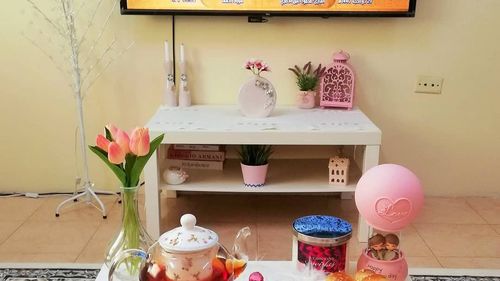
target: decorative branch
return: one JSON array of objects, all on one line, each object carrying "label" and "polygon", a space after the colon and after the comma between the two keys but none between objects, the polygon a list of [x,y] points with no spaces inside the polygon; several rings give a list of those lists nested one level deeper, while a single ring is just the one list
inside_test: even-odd
[{"label": "decorative branch", "polygon": [[104,51],[99,58],[97,58],[95,63],[91,65],[87,69],[87,73],[82,77],[81,84],[85,84],[84,83],[86,79],[92,72],[94,68],[95,67],[100,64],[100,63],[109,51],[111,51],[116,42],[116,41],[115,37],[113,40]]},{"label": "decorative branch", "polygon": [[[117,1],[114,1],[113,4],[112,8],[109,11],[105,21],[103,25],[100,30],[100,32],[93,41],[89,50],[85,56],[84,55],[85,61],[85,63],[93,52],[97,44],[100,40],[106,28],[111,17]],[[86,39],[85,38],[83,35],[78,45],[79,47],[82,42]]]},{"label": "decorative branch", "polygon": [[49,55],[43,48],[38,45],[35,41],[28,37],[23,33],[22,36],[26,39],[34,46],[40,50],[47,58],[49,58],[52,63],[53,63],[57,70],[61,72],[61,74],[65,75],[69,73],[65,72],[64,71],[55,60],[53,56]]},{"label": "decorative branch", "polygon": [[[85,5],[88,1],[82,1],[82,3],[75,12],[75,16],[78,16],[80,11],[82,10]],[[93,20],[93,17],[92,18]]]},{"label": "decorative branch", "polygon": [[[100,6],[102,2],[102,0],[99,0],[95,8],[91,14],[92,15],[84,32],[79,41],[78,46],[81,46],[82,42],[83,43],[90,28],[93,24],[94,19]],[[114,6],[113,4],[113,8],[110,10],[113,10]],[[85,0],[84,2],[86,2]]]},{"label": "decorative branch", "polygon": [[118,54],[115,58],[111,59],[96,76],[93,80],[89,81],[89,83],[87,87],[86,87],[82,98],[85,98],[86,94],[87,96],[88,91],[93,85],[95,81],[97,81],[102,74],[109,66],[112,62],[120,57],[127,51],[135,44],[135,42],[131,42],[128,47],[124,49],[120,52]]},{"label": "decorative branch", "polygon": [[[96,60],[94,55],[100,47],[104,32],[106,31],[116,5],[117,1],[112,0],[112,7],[103,14],[98,12],[100,8],[103,8],[103,0],[94,0],[95,5],[89,5],[87,0],[75,7],[75,0],[52,0],[53,4],[51,11],[55,11],[58,14],[54,15],[45,13],[34,0],[26,0],[36,12],[40,14],[43,18],[61,37],[61,41],[64,41],[60,49],[54,50],[53,53],[59,53],[61,60],[57,60],[51,54],[36,41],[23,34],[26,39],[48,57],[61,74],[70,76],[72,80],[71,84],[74,94],[83,99],[86,95],[86,91],[90,89],[96,81],[115,59],[121,56],[133,46],[134,42],[124,49],[116,47],[118,41],[115,37],[98,56]],[[95,23],[97,14],[103,15],[102,24],[88,46],[83,47],[82,45],[90,33],[89,31]],[[86,16],[84,23],[79,24],[78,19],[83,17],[83,11],[84,9],[90,12],[88,23]],[[68,67],[61,67],[61,61],[68,61]],[[83,36],[78,36],[79,28],[84,29]],[[49,36],[47,41],[52,42]],[[39,32],[41,37],[44,32]],[[68,54],[60,54],[67,51]],[[116,57],[112,53],[117,53]],[[84,56],[81,53],[86,52]],[[89,64],[92,59],[93,63]]]},{"label": "decorative branch", "polygon": [[29,3],[30,3],[34,10],[38,12],[44,19],[47,22],[57,31],[57,33],[63,37],[65,37],[66,36],[61,27],[59,26],[44,13],[38,6],[38,5],[31,0],[25,0]]}]

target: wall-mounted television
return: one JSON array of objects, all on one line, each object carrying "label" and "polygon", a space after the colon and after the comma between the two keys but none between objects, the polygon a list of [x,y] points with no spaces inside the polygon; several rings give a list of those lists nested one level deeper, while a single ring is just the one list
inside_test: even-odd
[{"label": "wall-mounted television", "polygon": [[122,14],[156,14],[179,15],[232,15],[263,16],[267,17],[276,16],[314,16],[323,17],[344,16],[405,17],[413,17],[415,13],[416,0],[120,0]]}]

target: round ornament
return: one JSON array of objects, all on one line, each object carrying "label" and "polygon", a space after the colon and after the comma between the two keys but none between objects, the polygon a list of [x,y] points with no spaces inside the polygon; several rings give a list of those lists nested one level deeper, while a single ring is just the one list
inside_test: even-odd
[{"label": "round ornament", "polygon": [[410,223],[418,214],[423,204],[424,196],[419,179],[413,172],[403,166],[392,164],[383,164],[370,169],[359,179],[355,192],[355,202],[360,215],[365,218],[368,224],[379,230],[387,232],[397,232],[401,230]]},{"label": "round ornament", "polygon": [[269,116],[272,112],[276,104],[276,92],[274,87],[268,79],[256,75],[240,87],[238,100],[240,111],[244,116],[254,118],[263,118]]}]

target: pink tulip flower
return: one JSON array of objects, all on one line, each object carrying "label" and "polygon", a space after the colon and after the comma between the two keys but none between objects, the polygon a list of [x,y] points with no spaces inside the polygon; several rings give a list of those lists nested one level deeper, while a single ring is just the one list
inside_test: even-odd
[{"label": "pink tulip flower", "polygon": [[149,132],[147,128],[142,128],[136,127],[133,131],[130,138],[130,144],[129,146],[132,153],[138,156],[143,156],[149,154],[150,144]]},{"label": "pink tulip flower", "polygon": [[119,129],[118,128],[115,136],[113,136],[113,137],[116,143],[118,143],[118,144],[125,154],[129,153],[130,151],[129,145],[130,141],[130,139],[127,133]]},{"label": "pink tulip flower", "polygon": [[96,139],[96,145],[103,150],[107,152],[108,152],[108,146],[110,142],[110,141],[103,136],[104,135],[98,134],[97,138]]},{"label": "pink tulip flower", "polygon": [[110,142],[108,146],[108,159],[111,163],[116,164],[120,164],[124,162],[126,153],[122,150],[119,144],[115,142]]},{"label": "pink tulip flower", "polygon": [[113,124],[109,124],[105,126],[110,132],[113,139],[114,140],[116,140],[117,133],[119,129],[114,125]]}]

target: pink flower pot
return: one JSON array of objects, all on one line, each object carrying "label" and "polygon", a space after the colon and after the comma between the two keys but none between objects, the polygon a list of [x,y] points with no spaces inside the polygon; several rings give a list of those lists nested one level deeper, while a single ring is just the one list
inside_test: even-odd
[{"label": "pink flower pot", "polygon": [[246,187],[261,187],[265,185],[265,182],[268,168],[268,164],[264,165],[257,166],[253,166],[245,165],[241,163],[241,167],[243,176],[243,180]]},{"label": "pink flower pot", "polygon": [[379,260],[371,257],[366,254],[366,251],[363,251],[357,262],[357,270],[365,269],[369,269],[374,271],[375,273],[385,275],[389,279],[393,281],[405,281],[408,274],[408,266],[404,254],[400,252],[401,255],[398,259],[386,261],[384,260]]},{"label": "pink flower pot", "polygon": [[300,108],[307,109],[314,108],[315,106],[315,100],[316,92],[312,91],[300,91],[297,95],[297,106]]}]

